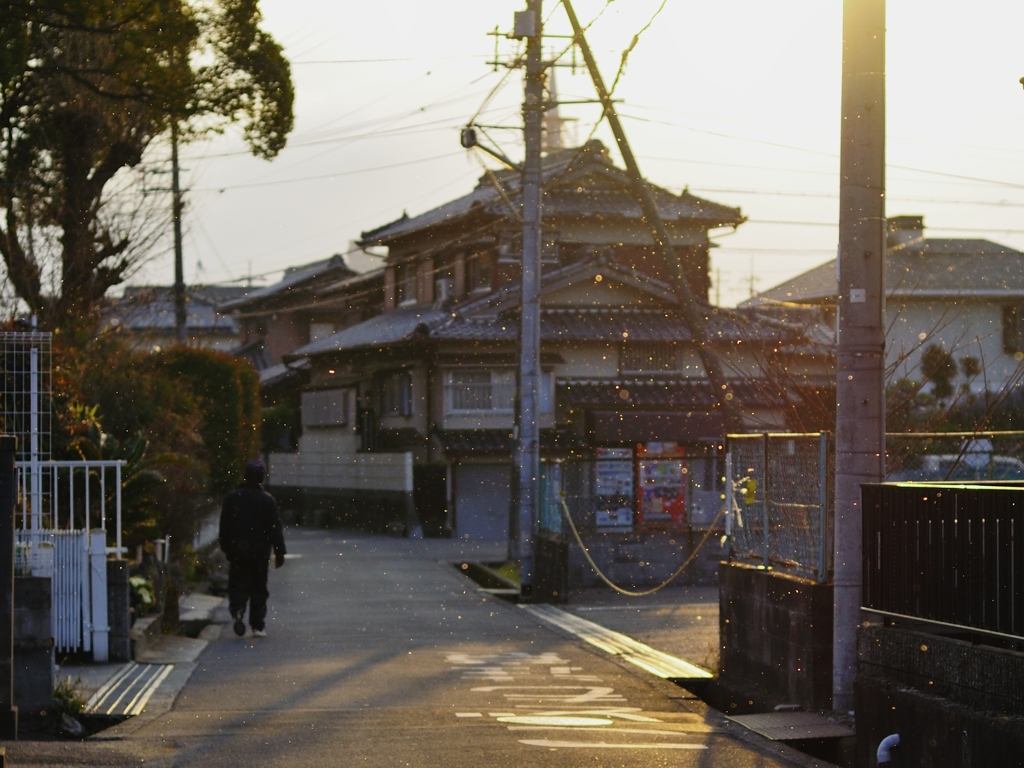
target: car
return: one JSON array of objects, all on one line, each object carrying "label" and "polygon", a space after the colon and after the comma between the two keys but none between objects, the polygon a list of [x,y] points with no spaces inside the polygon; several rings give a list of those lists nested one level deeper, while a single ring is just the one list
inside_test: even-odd
[{"label": "car", "polygon": [[921,455],[914,460],[911,466],[898,470],[887,475],[887,482],[986,481],[1024,481],[1024,462],[1015,457],[988,454],[967,453],[957,454]]}]

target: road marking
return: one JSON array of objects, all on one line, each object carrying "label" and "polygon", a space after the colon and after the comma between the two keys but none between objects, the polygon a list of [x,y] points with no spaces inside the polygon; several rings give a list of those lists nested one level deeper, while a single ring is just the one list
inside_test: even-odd
[{"label": "road marking", "polygon": [[[655,729],[627,728],[601,727],[601,733],[623,733],[634,734],[655,735],[678,736],[683,735],[687,731],[674,731]],[[567,731],[577,731],[577,728],[560,726],[538,726],[516,725],[509,725],[507,730],[514,731],[546,730]]]},{"label": "road marking", "polygon": [[536,618],[611,655],[617,656],[659,677],[666,679],[711,679],[711,673],[692,664],[652,648],[632,638],[549,605],[539,604],[519,604],[519,608],[526,611]]},{"label": "road marking", "polygon": [[549,748],[607,749],[664,749],[687,750],[705,750],[709,748],[705,745],[676,743],[632,743],[583,742],[542,740],[519,740],[520,744]]},{"label": "road marking", "polygon": [[576,716],[568,716],[520,715],[518,716],[507,716],[497,718],[499,722],[519,725],[532,726],[584,727],[591,727],[612,725],[614,721],[610,719]]},{"label": "road marking", "polygon": [[462,712],[458,713],[454,713],[457,718],[481,718],[483,717],[482,713],[476,712]]}]

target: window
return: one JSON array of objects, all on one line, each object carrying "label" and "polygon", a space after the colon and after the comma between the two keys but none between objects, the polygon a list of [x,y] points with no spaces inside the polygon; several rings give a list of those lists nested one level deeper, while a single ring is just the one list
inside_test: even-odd
[{"label": "window", "polygon": [[621,349],[620,356],[620,373],[665,373],[672,372],[677,369],[676,348],[674,344],[657,342],[638,342],[624,344]]},{"label": "window", "polygon": [[470,257],[468,261],[468,287],[471,292],[482,292],[489,291],[492,286],[493,262],[491,253],[480,253]]},{"label": "window", "polygon": [[304,427],[340,427],[347,426],[349,422],[350,398],[350,389],[330,389],[301,393],[301,406],[302,422]]},{"label": "window", "polygon": [[398,305],[409,305],[417,303],[417,285],[416,266],[414,262],[409,262],[399,265],[396,269],[396,301]]},{"label": "window", "polygon": [[408,417],[413,414],[412,391],[412,377],[410,371],[400,371],[388,375],[383,379],[381,397],[381,416],[395,415]]},{"label": "window", "polygon": [[459,370],[448,373],[446,384],[446,409],[448,413],[513,413],[515,394],[515,372],[511,370],[496,371],[482,370]]},{"label": "window", "polygon": [[1007,305],[1002,308],[1003,351],[1011,354],[1024,351],[1024,306]]}]

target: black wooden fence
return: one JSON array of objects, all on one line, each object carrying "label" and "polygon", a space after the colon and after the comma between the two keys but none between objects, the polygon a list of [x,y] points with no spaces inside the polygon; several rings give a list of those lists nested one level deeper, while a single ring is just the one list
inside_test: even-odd
[{"label": "black wooden fence", "polygon": [[869,610],[1024,638],[1024,487],[987,487],[946,484],[864,485],[863,490],[863,606]]}]

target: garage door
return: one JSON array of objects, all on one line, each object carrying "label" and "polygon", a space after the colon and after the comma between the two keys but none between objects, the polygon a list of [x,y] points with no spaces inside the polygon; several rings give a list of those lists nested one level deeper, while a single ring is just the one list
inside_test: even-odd
[{"label": "garage door", "polygon": [[474,540],[507,540],[509,515],[511,467],[507,464],[495,465],[458,465],[456,473],[455,503],[456,534],[459,538]]}]

